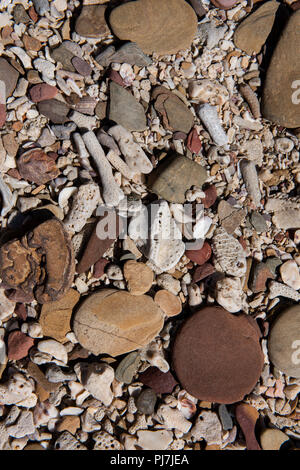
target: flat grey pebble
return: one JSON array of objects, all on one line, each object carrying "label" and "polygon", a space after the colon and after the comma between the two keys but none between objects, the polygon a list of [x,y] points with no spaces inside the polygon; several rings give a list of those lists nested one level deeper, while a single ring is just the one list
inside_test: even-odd
[{"label": "flat grey pebble", "polygon": [[148,388],[148,389],[143,390],[138,397],[136,401],[136,406],[138,410],[139,411],[144,414],[149,415],[153,414],[155,407],[157,399],[156,393],[152,389]]}]

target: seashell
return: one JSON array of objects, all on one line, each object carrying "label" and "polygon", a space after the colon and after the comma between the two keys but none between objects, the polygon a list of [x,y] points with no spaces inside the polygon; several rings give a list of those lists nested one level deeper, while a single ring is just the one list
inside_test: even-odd
[{"label": "seashell", "polygon": [[247,265],[245,253],[240,243],[234,237],[230,235],[221,227],[216,229],[212,241],[212,245],[213,251],[215,258],[215,263],[216,267],[220,267],[222,271],[229,275],[236,277],[242,277],[246,272]]},{"label": "seashell", "polygon": [[178,402],[177,407],[182,413],[185,418],[189,419],[193,417],[195,415],[197,408],[196,403],[197,405],[197,399],[193,397],[184,390],[181,390],[178,395]]},{"label": "seashell", "polygon": [[241,94],[248,104],[252,113],[254,118],[257,119],[261,118],[260,104],[258,100],[257,96],[250,86],[246,84],[242,84],[241,86],[240,84],[239,90]]},{"label": "seashell", "polygon": [[207,79],[196,81],[191,81],[189,85],[189,94],[192,99],[199,103],[208,103],[214,106],[222,106],[229,98],[229,94],[226,88],[219,83],[213,82]]}]

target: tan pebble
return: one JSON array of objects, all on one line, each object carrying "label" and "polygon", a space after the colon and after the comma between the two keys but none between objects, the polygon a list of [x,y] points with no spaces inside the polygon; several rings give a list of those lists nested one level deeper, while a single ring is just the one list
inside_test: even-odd
[{"label": "tan pebble", "polygon": [[261,446],[263,450],[279,450],[281,446],[284,442],[288,441],[289,437],[284,433],[278,429],[266,429],[261,433],[260,438],[260,440]]},{"label": "tan pebble", "polygon": [[141,295],[147,292],[151,288],[153,281],[153,272],[148,266],[143,263],[130,260],[125,263],[123,270],[124,270],[124,276],[127,282],[127,286],[129,291],[132,295]]},{"label": "tan pebble", "polygon": [[182,305],[180,299],[176,296],[170,292],[166,290],[159,290],[155,295],[154,300],[160,307],[166,315],[170,317],[175,316],[181,313],[182,309]]},{"label": "tan pebble", "polygon": [[60,299],[60,300],[44,304],[42,307],[41,314],[39,322],[42,328],[44,336],[48,336],[55,339],[60,342],[66,342],[65,336],[71,329],[70,322],[72,314],[72,310],[74,306],[78,301],[80,296],[78,292],[74,289],[70,289],[65,296]]},{"label": "tan pebble", "polygon": [[45,189],[46,186],[45,185],[41,185],[39,186],[33,190],[32,190],[31,194],[35,195],[39,193],[44,189]]},{"label": "tan pebble", "polygon": [[134,296],[125,291],[118,291],[114,289],[104,289],[86,297],[75,316],[73,324],[73,329],[77,339],[82,346],[97,355],[104,353],[114,357],[143,347],[153,340],[163,327],[163,313],[151,297],[146,295],[140,296]]},{"label": "tan pebble", "polygon": [[300,275],[299,268],[294,260],[288,260],[280,266],[280,271],[281,277],[283,282],[290,287],[291,287],[296,290],[300,289]]},{"label": "tan pebble", "polygon": [[74,435],[76,431],[80,426],[80,420],[79,416],[74,416],[70,415],[62,418],[62,420],[58,423],[57,427],[57,431],[59,432],[68,431],[72,434]]},{"label": "tan pebble", "polygon": [[23,450],[27,450],[31,451],[38,450],[38,451],[42,450],[46,450],[42,445],[36,442],[32,443],[30,443],[23,448]]}]

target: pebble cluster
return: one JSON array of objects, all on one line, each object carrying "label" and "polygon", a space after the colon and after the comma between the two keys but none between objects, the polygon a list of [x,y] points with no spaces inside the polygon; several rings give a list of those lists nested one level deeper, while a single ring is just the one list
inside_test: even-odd
[{"label": "pebble cluster", "polygon": [[[0,450],[275,450],[300,448],[300,333],[300,1],[174,0],[1,0],[0,5],[0,204]],[[109,219],[115,230],[104,238],[98,235]]]}]

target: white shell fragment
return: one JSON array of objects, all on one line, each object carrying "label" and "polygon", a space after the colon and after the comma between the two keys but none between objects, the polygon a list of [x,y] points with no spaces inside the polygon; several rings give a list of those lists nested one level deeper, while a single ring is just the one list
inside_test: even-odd
[{"label": "white shell fragment", "polygon": [[78,191],[75,195],[73,199],[73,204],[71,209],[64,221],[65,227],[72,233],[79,232],[85,225],[88,219],[92,214],[100,202],[102,202],[99,188],[97,184],[91,182],[84,185],[81,185]]},{"label": "white shell fragment", "polygon": [[135,142],[130,132],[120,125],[116,125],[109,129],[109,134],[114,138],[118,145],[122,154],[123,154],[126,162],[130,170],[134,173],[142,173],[147,174],[151,172],[153,168],[151,163],[139,144]]},{"label": "white shell fragment", "polygon": [[62,344],[57,341],[52,339],[47,339],[49,340],[43,340],[38,343],[37,348],[40,352],[48,354],[59,360],[66,364],[67,364],[68,360],[68,355],[66,349],[63,344]]},{"label": "white shell fragment", "polygon": [[228,138],[221,124],[216,107],[212,106],[207,103],[198,106],[198,115],[201,120],[204,124],[210,135],[213,141],[219,146],[223,146],[228,144]]},{"label": "white shell fragment", "polygon": [[92,157],[99,172],[103,189],[103,198],[105,202],[108,206],[117,206],[124,197],[124,193],[123,192],[114,179],[112,171],[111,166],[106,158],[103,150],[101,145],[92,131],[86,132],[83,136],[83,140],[85,144],[87,149]]},{"label": "white shell fragment", "polygon": [[10,188],[8,186],[4,181],[1,175],[0,176],[0,190],[2,198],[2,203],[1,216],[3,217],[7,215],[10,210],[14,207],[16,200],[16,194],[11,192]]},{"label": "white shell fragment", "polygon": [[213,238],[212,243],[213,252],[215,257],[216,267],[220,267],[222,271],[229,275],[236,277],[242,277],[246,272],[246,268],[247,266],[245,253],[240,243],[234,237],[230,235],[221,227],[220,227],[215,230]]}]

